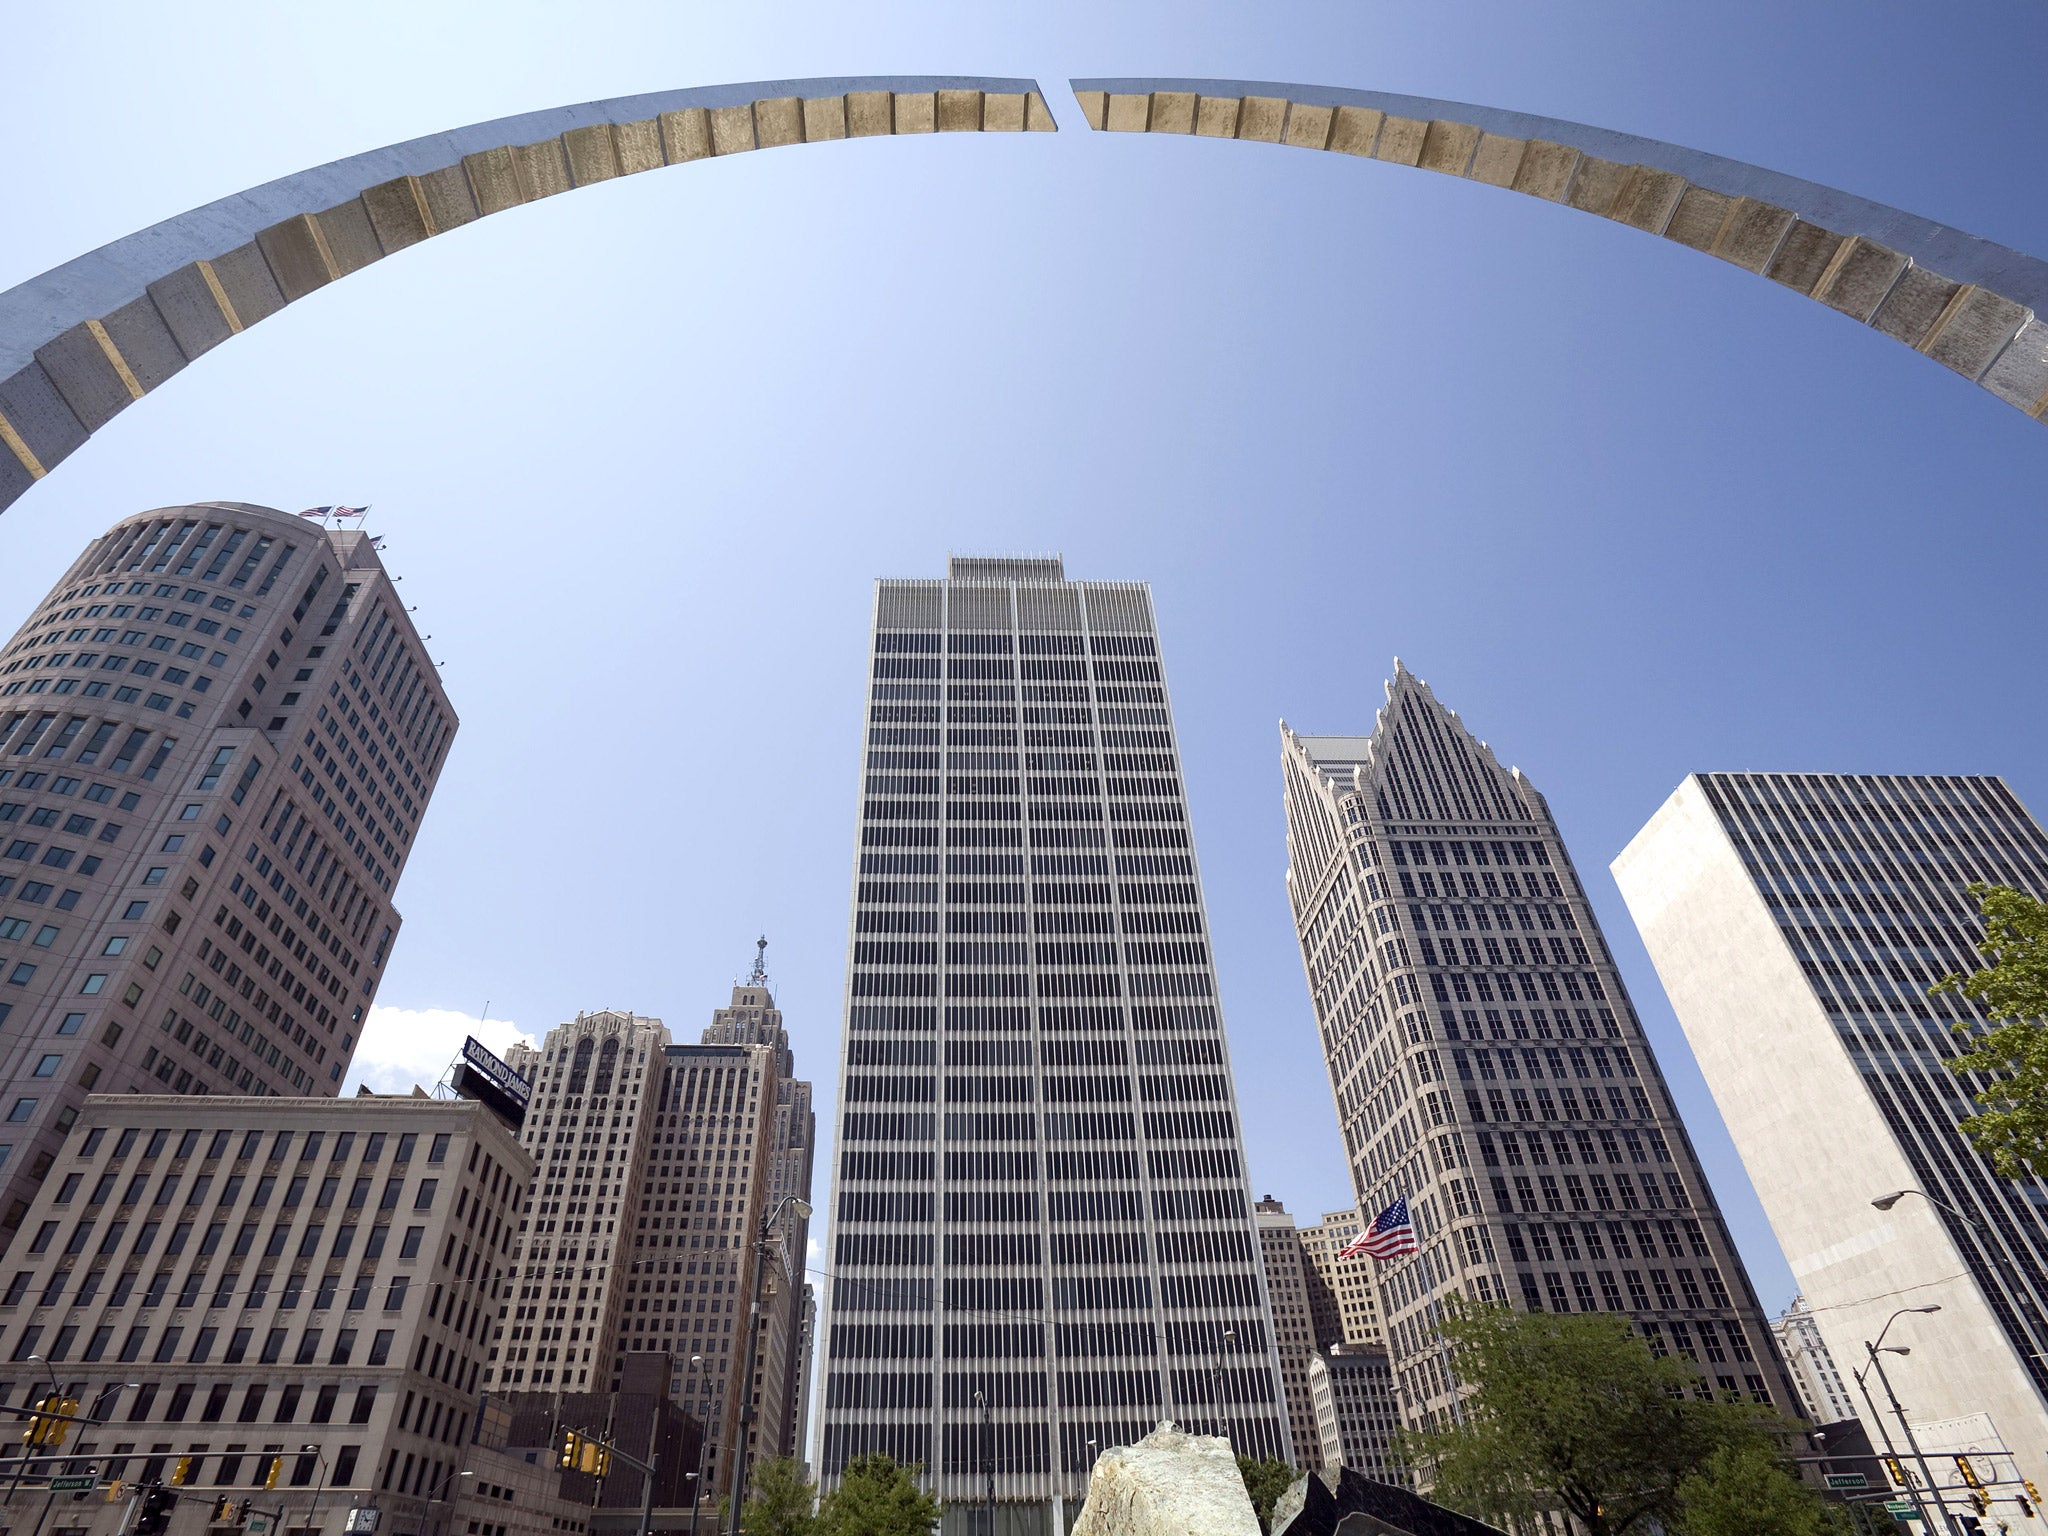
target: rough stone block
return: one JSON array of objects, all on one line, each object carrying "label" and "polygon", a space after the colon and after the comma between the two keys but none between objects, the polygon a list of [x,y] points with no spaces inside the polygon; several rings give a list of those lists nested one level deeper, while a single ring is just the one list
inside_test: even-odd
[{"label": "rough stone block", "polygon": [[194,359],[235,334],[236,327],[231,325],[197,263],[191,263],[150,284],[147,293],[184,357]]},{"label": "rough stone block", "polygon": [[256,242],[287,301],[294,301],[335,280],[341,275],[324,246],[324,237],[308,215],[300,214],[258,232]]},{"label": "rough stone block", "polygon": [[1151,99],[1149,95],[1133,93],[1114,93],[1109,96],[1106,124],[1108,132],[1144,132],[1148,129]]},{"label": "rough stone block", "polygon": [[1512,190],[1547,200],[1563,201],[1567,198],[1581,154],[1575,148],[1540,139],[1529,140],[1512,185]]},{"label": "rough stone block", "polygon": [[1599,216],[1609,216],[1632,171],[1632,166],[1588,155],[1582,158],[1568,199],[1571,206]]},{"label": "rough stone block", "polygon": [[894,97],[894,132],[898,134],[929,133],[936,131],[936,108],[935,93],[896,93]]},{"label": "rough stone block", "polygon": [[1922,267],[1908,266],[1869,322],[1878,331],[1917,348],[1932,329],[1962,285]]},{"label": "rough stone block", "polygon": [[1375,158],[1390,163],[1413,167],[1419,163],[1429,125],[1427,121],[1389,114],[1384,119],[1374,151]]},{"label": "rough stone block", "polygon": [[526,196],[512,150],[504,145],[464,155],[463,162],[478,210],[487,216],[525,202]]},{"label": "rough stone block", "polygon": [[1099,91],[1075,91],[1076,99],[1089,126],[1096,131],[1106,130],[1107,93]]},{"label": "rough stone block", "polygon": [[1070,1536],[1251,1536],[1260,1536],[1260,1527],[1227,1439],[1186,1434],[1168,1422],[1134,1446],[1109,1448],[1096,1457],[1085,1502]]},{"label": "rough stone block", "polygon": [[1972,381],[1979,380],[2017,330],[2032,316],[2024,306],[1984,288],[1968,284],[1955,295],[1921,345],[1922,352]]},{"label": "rough stone block", "polygon": [[1675,173],[1637,165],[1631,167],[1608,212],[1610,219],[1659,236],[1664,232],[1687,185],[1683,178]]},{"label": "rough stone block", "polygon": [[1738,198],[1729,211],[1710,249],[1711,254],[1754,273],[1764,273],[1795,217],[1790,211],[1755,199]]},{"label": "rough stone block", "polygon": [[983,99],[982,130],[990,132],[1023,132],[1025,127],[1026,93],[986,93]]},{"label": "rough stone block", "polygon": [[419,176],[417,180],[433,232],[441,233],[472,221],[481,216],[466,166],[459,163]]},{"label": "rough stone block", "polygon": [[669,164],[685,163],[707,157],[713,153],[711,129],[708,110],[703,108],[690,108],[679,111],[662,113],[659,118],[666,160]]},{"label": "rough stone block", "polygon": [[1159,133],[1192,134],[1197,97],[1193,92],[1160,91],[1152,93],[1149,131]]},{"label": "rough stone block", "polygon": [[366,189],[360,197],[382,251],[388,254],[429,238],[434,232],[417,180],[410,176],[402,176]]},{"label": "rough stone block", "polygon": [[341,276],[346,276],[382,258],[384,254],[362,199],[358,197],[319,212],[314,218],[318,225],[326,248]]},{"label": "rough stone block", "polygon": [[1274,143],[1280,142],[1289,104],[1285,98],[1248,96],[1241,101],[1237,138],[1241,140]]},{"label": "rough stone block", "polygon": [[793,96],[758,100],[754,105],[756,141],[760,148],[779,147],[804,143],[801,99]]},{"label": "rough stone block", "polygon": [[616,146],[610,124],[594,124],[568,130],[562,136],[570,174],[575,185],[582,186],[621,175]]},{"label": "rough stone block", "polygon": [[1235,98],[1204,97],[1199,100],[1195,132],[1200,136],[1227,138],[1236,137],[1240,100]]},{"label": "rough stone block", "polygon": [[85,322],[74,326],[36,351],[35,358],[87,433],[94,432],[136,398]]},{"label": "rough stone block", "polygon": [[1057,132],[1057,124],[1042,96],[1036,91],[1027,93],[1025,105],[1025,130],[1029,132]]},{"label": "rough stone block", "polygon": [[0,416],[0,509],[10,505],[29,489],[37,477],[19,458],[10,439],[14,429]]},{"label": "rough stone block", "polygon": [[634,174],[661,167],[664,163],[658,120],[644,119],[615,125],[614,140],[621,174]]},{"label": "rough stone block", "polygon": [[1482,132],[1475,126],[1443,120],[1437,120],[1430,123],[1418,164],[1420,168],[1463,178],[1471,164]]},{"label": "rough stone block", "polygon": [[752,104],[709,108],[712,154],[721,155],[750,151],[756,147]]},{"label": "rough stone block", "polygon": [[572,185],[560,138],[551,138],[531,144],[515,147],[512,153],[529,200],[535,200],[569,191]]},{"label": "rough stone block", "polygon": [[154,390],[186,365],[187,359],[151,298],[143,296],[109,314],[101,322],[109,340],[123,358],[142,391]]},{"label": "rough stone block", "polygon": [[246,328],[279,311],[287,301],[258,246],[251,242],[211,259],[210,267],[241,327]]},{"label": "rough stone block", "polygon": [[1845,241],[1812,291],[1812,297],[1861,322],[1868,322],[1908,264],[1908,259],[1901,253],[1858,235]]},{"label": "rough stone block", "polygon": [[1795,219],[1780,245],[1765,274],[1772,280],[1803,294],[1811,294],[1843,242],[1843,237],[1820,226]]},{"label": "rough stone block", "polygon": [[1337,108],[1327,146],[1329,150],[1361,157],[1371,157],[1385,116],[1380,110],[1344,105]]},{"label": "rough stone block", "polygon": [[1501,188],[1512,187],[1527,149],[1526,141],[1482,132],[1469,173],[1470,178]]},{"label": "rough stone block", "polygon": [[944,89],[937,92],[936,125],[938,132],[980,132],[982,127],[982,93],[977,90]]},{"label": "rough stone block", "polygon": [[0,383],[0,417],[4,417],[27,454],[31,456],[45,473],[83,444],[88,434],[40,364],[33,362]]},{"label": "rough stone block", "polygon": [[1665,230],[1665,238],[1701,251],[1708,251],[1717,237],[1733,200],[1726,195],[1696,186],[1687,186]]},{"label": "rough stone block", "polygon": [[1324,150],[1328,145],[1335,115],[1333,107],[1306,103],[1292,103],[1288,113],[1282,140],[1291,146]]},{"label": "rough stone block", "polygon": [[2037,417],[2048,407],[2048,325],[2030,316],[1982,378],[1983,386],[2005,401]]},{"label": "rough stone block", "polygon": [[846,100],[844,96],[818,98],[805,98],[803,105],[804,135],[806,142],[819,142],[847,138]]}]

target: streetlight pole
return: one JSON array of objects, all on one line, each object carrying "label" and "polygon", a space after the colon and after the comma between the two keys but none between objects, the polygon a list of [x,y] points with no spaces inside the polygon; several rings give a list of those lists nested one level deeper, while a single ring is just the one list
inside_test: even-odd
[{"label": "streetlight pole", "polygon": [[[692,1481],[693,1491],[690,1532],[692,1536],[698,1536],[697,1518],[698,1514],[698,1503],[702,1493],[705,1459],[709,1444],[708,1423],[699,1415],[699,1453],[697,1470],[685,1475]],[[703,1361],[702,1354],[691,1354],[689,1361],[689,1371],[692,1378]],[[691,1387],[692,1398],[696,1396],[694,1382]]]},{"label": "streetlight pole", "polygon": [[[1926,1488],[1940,1511],[1944,1527],[1954,1536],[1962,1536],[1929,1466],[1881,1362],[1880,1347],[1889,1328],[1900,1316],[1941,1311],[1938,1303],[1896,1311],[1880,1331],[1876,1341],[1864,1341],[1870,1364],[1864,1370],[1875,1369]],[[1928,1525],[1925,1499],[1916,1493],[1914,1503],[1921,1509],[1923,1526]],[[1869,1396],[1860,1371],[1858,1380],[1868,1402]],[[1907,1352],[1903,1347],[1893,1346],[1891,1351],[1903,1354]],[[1890,1437],[1885,1432],[1887,1451],[1891,1450]]]},{"label": "streetlight pole", "polygon": [[1223,1347],[1236,1339],[1235,1330],[1226,1328],[1222,1333],[1216,1349],[1212,1356],[1212,1380],[1218,1436],[1228,1439],[1228,1431],[1223,1392],[1224,1382]]},{"label": "streetlight pole", "polygon": [[321,1475],[316,1487],[316,1491],[309,1505],[307,1521],[309,1527],[313,1527],[317,1519],[318,1503],[324,1493],[330,1468],[322,1452],[314,1445],[301,1446],[301,1454],[314,1454],[321,1470]]},{"label": "streetlight pole", "polygon": [[995,1536],[995,1477],[993,1463],[990,1456],[990,1404],[983,1391],[978,1390],[973,1393],[973,1400],[981,1415],[980,1457],[986,1479],[987,1536]]},{"label": "streetlight pole", "polygon": [[730,1447],[733,1457],[730,1506],[728,1517],[728,1536],[739,1536],[742,1504],[746,1477],[749,1436],[753,1415],[752,1379],[758,1356],[762,1283],[772,1232],[786,1210],[794,1210],[799,1216],[808,1217],[814,1209],[809,1202],[793,1195],[783,1197],[764,1219],[759,1235],[752,1241],[755,1251],[747,1329],[747,1344],[743,1373],[736,1385],[741,1393],[736,1438]]}]

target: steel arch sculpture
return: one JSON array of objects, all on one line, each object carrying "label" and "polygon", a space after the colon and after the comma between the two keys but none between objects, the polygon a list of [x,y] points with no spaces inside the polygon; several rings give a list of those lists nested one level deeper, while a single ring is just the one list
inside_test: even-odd
[{"label": "steel arch sculpture", "polygon": [[1152,78],[1071,80],[1083,116],[1095,130],[1244,140],[1331,151],[1450,175],[1560,203],[1705,252],[1799,292],[1934,359],[2038,420],[2048,419],[2048,324],[2035,317],[2048,309],[2048,262],[1882,204],[1748,164],[1662,142],[1565,121],[1456,102],[1360,90],[1270,82]]},{"label": "steel arch sculpture", "polygon": [[213,347],[302,297],[400,250],[489,214],[622,175],[759,148],[862,137],[961,131],[1055,131],[1054,122],[1033,80],[973,77],[865,77],[734,84],[597,101],[481,123],[371,151],[266,183],[138,231],[0,294],[0,511],[110,419]]}]

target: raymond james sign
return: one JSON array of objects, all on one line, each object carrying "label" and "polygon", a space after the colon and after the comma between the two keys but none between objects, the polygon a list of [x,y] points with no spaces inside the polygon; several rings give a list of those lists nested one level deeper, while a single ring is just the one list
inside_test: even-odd
[{"label": "raymond james sign", "polygon": [[461,1063],[454,1076],[454,1086],[458,1092],[488,1105],[516,1128],[522,1122],[529,1102],[531,1089],[527,1081],[472,1036],[466,1038],[461,1054]]}]

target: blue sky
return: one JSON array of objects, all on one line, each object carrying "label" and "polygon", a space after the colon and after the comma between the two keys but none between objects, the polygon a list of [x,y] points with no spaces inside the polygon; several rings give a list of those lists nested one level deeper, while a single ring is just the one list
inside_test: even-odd
[{"label": "blue sky", "polygon": [[0,616],[20,614],[93,533],[133,510],[214,496],[285,506],[368,502],[465,723],[397,900],[407,918],[367,1054],[383,1081],[433,1071],[482,1008],[534,1035],[581,1008],[633,1007],[694,1038],[765,931],[781,1001],[830,1123],[871,577],[941,573],[946,552],[1063,551],[1071,575],[1155,584],[1257,1185],[1307,1217],[1350,1200],[1283,895],[1277,720],[1314,733],[1367,729],[1396,653],[1550,797],[1768,1305],[1792,1285],[1605,870],[1607,862],[1688,770],[1996,771],[2043,808],[2038,609],[2048,432],[1898,345],[1721,263],[1565,209],[1397,168],[1262,146],[1088,135],[1063,84],[1068,75],[1229,75],[1389,89],[1554,114],[1709,149],[1884,200],[2019,248],[2048,253],[2048,118],[2038,104],[2047,20],[2035,5],[1322,5],[210,6],[205,22],[157,6],[45,7],[10,15],[0,134],[11,146],[0,286],[236,188],[368,147],[479,119],[605,95],[756,78],[919,71],[1038,75],[1063,131],[1057,136],[862,141],[671,168],[497,216],[385,262],[263,324],[126,413],[5,517]]}]

